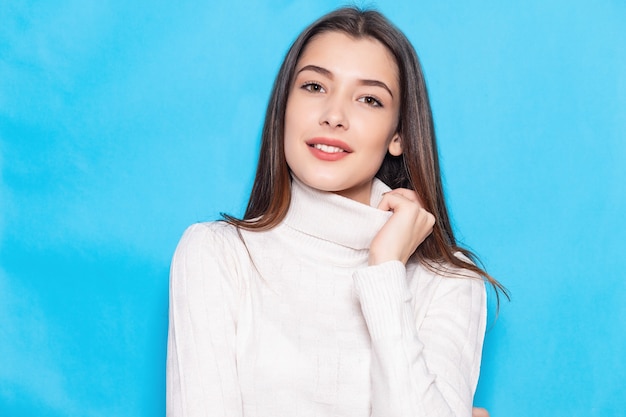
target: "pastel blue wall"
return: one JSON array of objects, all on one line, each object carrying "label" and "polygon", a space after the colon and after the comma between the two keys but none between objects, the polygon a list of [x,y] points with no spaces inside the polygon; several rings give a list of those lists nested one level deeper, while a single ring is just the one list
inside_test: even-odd
[{"label": "pastel blue wall", "polygon": [[[200,2],[66,0],[45,2],[5,0],[0,7],[0,416],[156,416],[164,414],[164,373],[169,259],[182,232],[191,222],[215,219],[220,211],[241,215],[251,183],[265,105],[279,62],[296,34],[313,19],[342,3],[335,1]],[[404,0],[377,4],[410,37],[422,58],[431,94],[451,209],[461,239],[480,254],[488,269],[512,291],[513,301],[502,306],[500,317],[487,335],[477,403],[489,408],[493,416],[626,416],[626,274],[622,265],[626,227],[626,3],[616,0],[593,1],[423,2]]]}]

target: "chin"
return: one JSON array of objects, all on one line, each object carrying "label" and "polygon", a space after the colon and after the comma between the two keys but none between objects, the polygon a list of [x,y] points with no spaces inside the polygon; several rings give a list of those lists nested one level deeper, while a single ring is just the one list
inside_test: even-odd
[{"label": "chin", "polygon": [[308,176],[297,176],[292,173],[292,175],[306,185],[312,188],[320,191],[331,192],[337,192],[341,191],[346,188],[340,183],[335,179],[327,178],[323,178]]}]

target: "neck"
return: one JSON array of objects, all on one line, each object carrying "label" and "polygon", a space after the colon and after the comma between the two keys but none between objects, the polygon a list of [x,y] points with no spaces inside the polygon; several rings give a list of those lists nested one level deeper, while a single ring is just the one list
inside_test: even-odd
[{"label": "neck", "polygon": [[373,179],[363,184],[358,185],[349,189],[335,192],[336,194],[363,204],[370,205],[372,190]]},{"label": "neck", "polygon": [[372,239],[392,214],[376,208],[382,198],[383,193],[389,191],[389,188],[376,178],[372,183],[367,196],[372,198],[364,203],[342,196],[337,193],[320,191],[308,186],[294,178],[292,184],[292,200],[285,220],[285,224],[310,236],[337,243],[343,246],[361,250],[368,249]]}]

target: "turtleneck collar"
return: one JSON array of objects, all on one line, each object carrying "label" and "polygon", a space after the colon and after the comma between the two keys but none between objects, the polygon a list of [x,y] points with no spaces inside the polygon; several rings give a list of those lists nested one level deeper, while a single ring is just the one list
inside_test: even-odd
[{"label": "turtleneck collar", "polygon": [[384,193],[391,189],[376,177],[373,182],[369,206],[331,192],[320,191],[306,185],[297,179],[293,178],[291,190],[291,203],[287,214],[284,220],[284,225],[313,237],[338,244],[352,249],[359,250],[369,249],[372,240],[392,214],[376,208],[380,202]]}]

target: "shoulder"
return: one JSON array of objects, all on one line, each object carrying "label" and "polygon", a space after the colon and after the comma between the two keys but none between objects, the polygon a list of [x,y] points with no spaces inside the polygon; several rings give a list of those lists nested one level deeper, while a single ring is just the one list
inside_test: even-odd
[{"label": "shoulder", "polygon": [[245,247],[236,228],[225,222],[218,221],[214,222],[196,223],[188,227],[183,234],[177,246],[174,256],[174,262],[183,260],[187,262],[200,261],[206,261],[210,259],[221,262],[225,262],[236,261],[242,253],[245,253]]},{"label": "shoulder", "polygon": [[182,248],[186,248],[211,247],[215,245],[221,247],[225,245],[232,246],[238,239],[238,234],[235,227],[225,222],[218,221],[214,222],[210,222],[196,223],[189,226],[184,232],[178,244],[177,251]]},{"label": "shoulder", "polygon": [[172,294],[185,294],[190,299],[197,295],[222,288],[230,287],[237,291],[241,291],[245,286],[245,281],[251,268],[250,261],[246,248],[240,238],[238,230],[233,226],[225,222],[195,223],[186,229],[178,244],[170,266],[170,289]]},{"label": "shoulder", "polygon": [[[430,286],[438,286],[445,283],[450,283],[450,286],[471,287],[475,286],[484,288],[484,281],[482,277],[475,272],[449,263],[439,263],[424,261],[411,261],[407,266],[408,270],[412,271],[411,276],[417,280],[422,281]],[[459,259],[469,264],[474,265],[472,261],[460,252],[456,252],[455,256]]]},{"label": "shoulder", "polygon": [[[409,277],[411,291],[418,300],[418,304],[434,306],[439,305],[458,311],[480,309],[486,308],[486,290],[484,279],[475,272],[448,263],[432,264],[427,264],[415,261],[411,266],[412,272]],[[459,252],[454,255],[466,262],[472,262]]]}]

